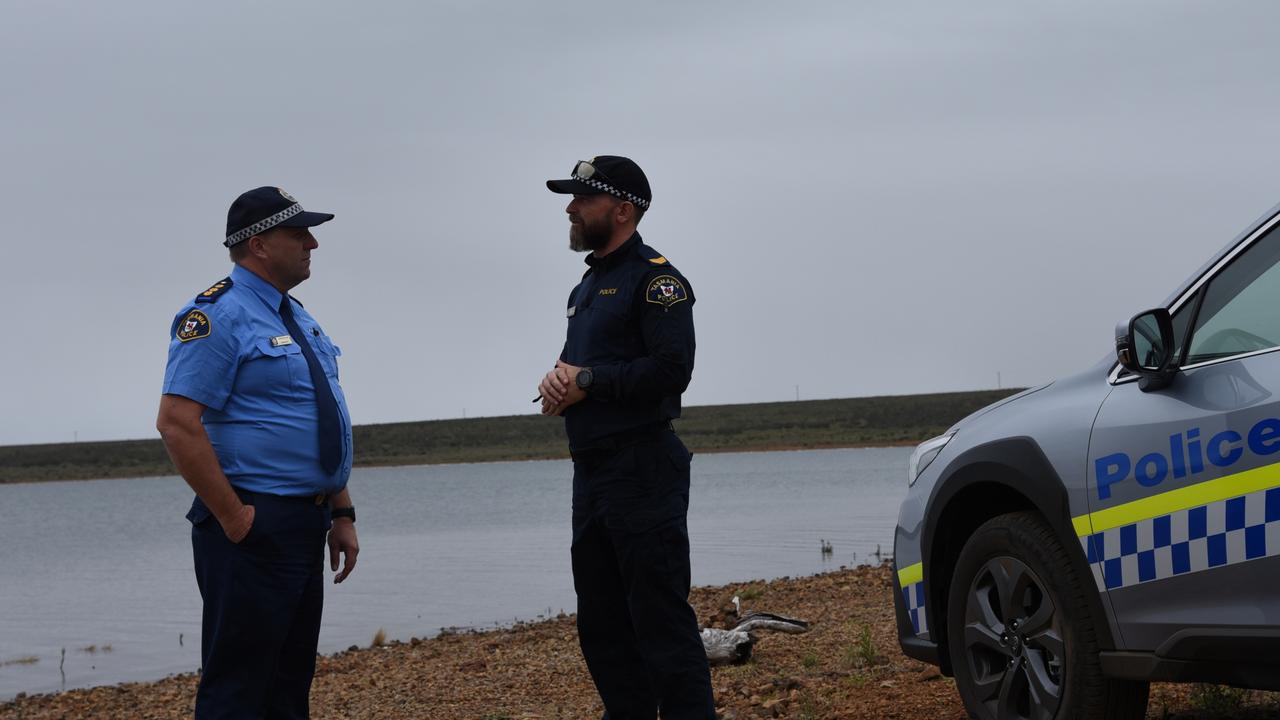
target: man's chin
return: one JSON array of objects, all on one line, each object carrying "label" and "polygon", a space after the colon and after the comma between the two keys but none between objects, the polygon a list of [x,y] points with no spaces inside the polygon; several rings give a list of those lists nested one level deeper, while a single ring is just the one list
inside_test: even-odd
[{"label": "man's chin", "polygon": [[591,252],[607,246],[609,239],[607,234],[588,232],[590,231],[575,224],[570,230],[569,237],[570,241],[569,246],[575,252]]}]

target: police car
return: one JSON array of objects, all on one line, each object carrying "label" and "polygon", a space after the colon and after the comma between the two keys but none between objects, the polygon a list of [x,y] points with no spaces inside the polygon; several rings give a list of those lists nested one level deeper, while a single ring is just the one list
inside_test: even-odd
[{"label": "police car", "polygon": [[1140,313],[1116,330],[1116,353],[1080,374],[1020,393],[975,413],[915,449],[909,461],[909,488],[895,534],[896,618],[903,652],[953,675],[965,707],[975,718],[1141,718],[1145,713],[1149,681],[1201,681],[1280,690],[1280,227],[1279,205],[1242,233],[1156,309]]}]

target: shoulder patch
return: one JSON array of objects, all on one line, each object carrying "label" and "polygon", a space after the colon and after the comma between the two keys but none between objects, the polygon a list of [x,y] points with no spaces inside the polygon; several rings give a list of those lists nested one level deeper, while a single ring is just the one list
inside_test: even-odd
[{"label": "shoulder patch", "polygon": [[209,316],[199,310],[192,310],[179,322],[176,332],[176,336],[179,341],[185,342],[210,336],[212,328]]},{"label": "shoulder patch", "polygon": [[677,303],[688,299],[688,293],[681,281],[672,275],[661,275],[650,281],[646,293],[646,302],[661,305],[668,308]]},{"label": "shoulder patch", "polygon": [[217,301],[226,291],[232,287],[233,281],[229,276],[219,281],[205,291],[199,294],[195,299],[195,303],[212,303]]}]

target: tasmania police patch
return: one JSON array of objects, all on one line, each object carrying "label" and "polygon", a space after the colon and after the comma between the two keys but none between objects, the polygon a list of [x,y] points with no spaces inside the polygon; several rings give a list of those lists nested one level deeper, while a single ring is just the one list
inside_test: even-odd
[{"label": "tasmania police patch", "polygon": [[652,280],[648,286],[646,294],[646,302],[662,305],[668,308],[677,303],[688,299],[687,291],[681,282],[675,277],[668,275],[662,275]]},{"label": "tasmania police patch", "polygon": [[192,310],[179,322],[175,336],[182,342],[208,337],[211,333],[211,322],[206,314],[198,310]]}]

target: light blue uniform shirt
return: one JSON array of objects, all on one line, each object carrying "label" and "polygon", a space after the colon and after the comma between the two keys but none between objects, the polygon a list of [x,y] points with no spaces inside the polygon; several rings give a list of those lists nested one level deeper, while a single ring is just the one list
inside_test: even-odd
[{"label": "light blue uniform shirt", "polygon": [[[275,287],[250,271],[236,265],[230,276],[231,284],[220,289],[217,285],[185,306],[174,319],[162,393],[186,397],[207,407],[201,419],[223,470],[233,486],[251,491],[279,495],[308,495],[339,492],[347,485],[353,459],[351,421],[339,380],[337,362],[340,351],[297,300],[291,300],[294,317],[306,338],[290,338],[278,310],[283,296]],[[322,469],[319,459],[318,416],[314,386],[299,342],[310,342],[333,390],[341,416],[343,449],[341,465],[331,476]]]}]

